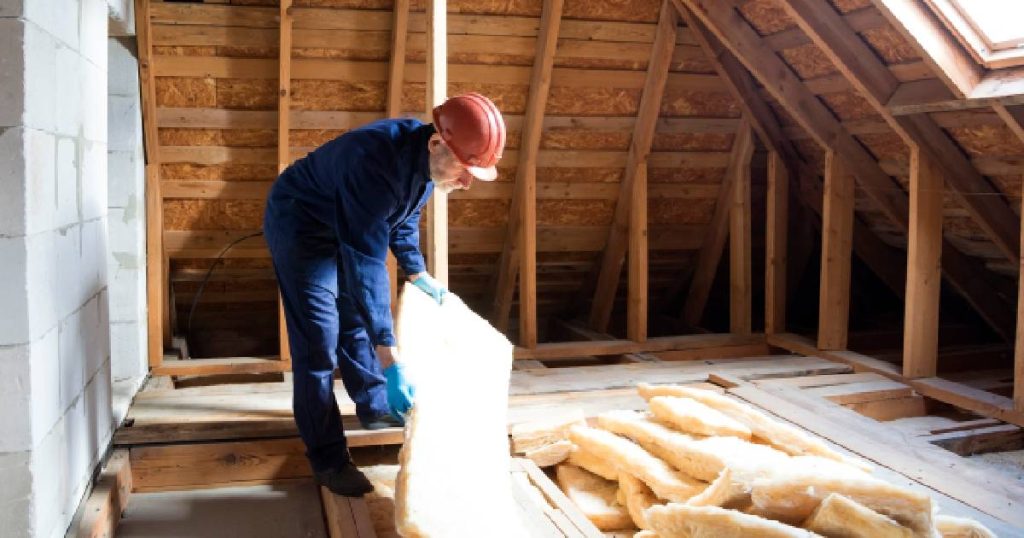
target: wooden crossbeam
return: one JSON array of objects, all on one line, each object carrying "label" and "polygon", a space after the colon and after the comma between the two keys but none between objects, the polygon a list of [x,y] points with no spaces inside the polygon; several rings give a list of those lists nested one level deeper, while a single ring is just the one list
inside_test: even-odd
[{"label": "wooden crossbeam", "polygon": [[703,314],[730,229],[733,212],[734,198],[733,191],[742,174],[749,174],[749,167],[753,152],[753,141],[749,120],[744,118],[734,139],[729,166],[723,178],[715,208],[708,231],[704,234],[701,248],[698,254],[693,278],[683,307],[681,319],[684,323],[693,326],[698,325]]},{"label": "wooden crossbeam", "polygon": [[771,151],[768,157],[768,171],[767,180],[768,184],[767,209],[765,279],[765,334],[785,333],[786,317],[787,252],[789,180],[785,165],[779,152]]},{"label": "wooden crossbeam", "polygon": [[[783,61],[766,47],[763,38],[732,8],[707,0],[677,0],[690,9],[723,42],[821,147],[836,151],[856,174],[859,183],[883,214],[902,231],[908,230],[909,200],[901,186],[886,173],[875,159],[837,120],[824,104],[818,100]],[[991,283],[976,277],[987,270],[981,262],[965,255],[945,242],[942,248],[944,274],[951,284],[958,290],[995,331],[1007,339],[1013,334],[1013,320],[1004,301]]]},{"label": "wooden crossbeam", "polygon": [[540,30],[521,137],[517,174],[511,200],[506,236],[496,275],[491,320],[500,331],[507,329],[516,277],[518,272],[520,285],[520,343],[528,347],[535,347],[537,338],[536,311],[536,170],[544,117],[561,20],[563,0],[546,0],[543,7]]},{"label": "wooden crossbeam", "polygon": [[[425,117],[428,121],[432,121],[432,109],[445,101],[447,93],[447,0],[427,0],[426,11],[426,33],[427,37]],[[448,218],[447,195],[435,189],[425,209],[426,227],[427,263],[430,274],[444,285],[448,286]]]},{"label": "wooden crossbeam", "polygon": [[839,13],[828,4],[815,0],[795,0],[783,3],[784,8],[816,45],[835,65],[846,78],[910,146],[917,146],[946,173],[946,182],[961,204],[1011,262],[1019,258],[1019,232],[1016,225],[1016,216],[994,186],[980,174],[956,143],[929,116],[921,114],[910,117],[893,116],[887,106],[899,86],[899,82],[859,35],[845,23]]},{"label": "wooden crossbeam", "polygon": [[628,245],[628,233],[631,208],[633,204],[632,190],[640,167],[646,167],[669,70],[677,33],[678,15],[670,0],[663,0],[638,113],[625,168],[625,175],[620,185],[619,196],[598,276],[597,283],[588,323],[592,329],[603,332],[607,330],[622,268]]},{"label": "wooden crossbeam", "polygon": [[903,375],[909,378],[936,376],[938,356],[939,298],[940,294],[943,209],[943,184],[941,170],[919,148],[912,151],[910,183],[910,215],[911,225],[908,236],[907,287],[905,306],[903,360]]},{"label": "wooden crossbeam", "polygon": [[636,171],[633,182],[633,188],[630,194],[630,215],[628,229],[628,262],[626,335],[630,340],[641,342],[647,340],[648,324],[648,288],[649,283],[648,260],[648,174],[646,164],[641,164]]},{"label": "wooden crossbeam", "polygon": [[822,247],[819,304],[818,348],[829,350],[845,349],[847,342],[850,295],[850,281],[855,189],[853,175],[846,162],[832,150],[826,155],[822,228]]}]

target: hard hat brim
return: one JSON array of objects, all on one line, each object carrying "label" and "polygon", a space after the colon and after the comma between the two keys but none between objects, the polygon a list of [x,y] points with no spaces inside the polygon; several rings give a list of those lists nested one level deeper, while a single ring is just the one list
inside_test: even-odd
[{"label": "hard hat brim", "polygon": [[497,170],[495,166],[485,167],[467,166],[466,169],[476,178],[483,181],[493,181],[497,178],[498,174]]}]

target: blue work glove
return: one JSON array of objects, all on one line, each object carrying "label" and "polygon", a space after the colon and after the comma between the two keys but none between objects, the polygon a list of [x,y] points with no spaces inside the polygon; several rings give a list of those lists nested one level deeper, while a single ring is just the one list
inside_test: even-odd
[{"label": "blue work glove", "polygon": [[404,374],[402,365],[396,362],[383,371],[386,382],[387,399],[390,411],[393,417],[404,423],[404,418],[411,408],[413,403],[413,397],[415,392],[414,388],[407,380]]},{"label": "blue work glove", "polygon": [[433,298],[438,304],[442,303],[443,297],[448,291],[442,284],[427,273],[423,272],[413,283],[413,284]]}]

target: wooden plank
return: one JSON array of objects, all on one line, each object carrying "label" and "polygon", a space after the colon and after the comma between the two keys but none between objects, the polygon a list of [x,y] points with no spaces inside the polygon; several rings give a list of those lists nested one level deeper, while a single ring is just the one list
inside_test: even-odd
[{"label": "wooden plank", "polygon": [[912,417],[918,417],[927,415],[927,402],[921,395],[915,395],[898,398],[868,401],[848,404],[843,404],[846,408],[856,412],[861,415],[883,422]]},{"label": "wooden plank", "polygon": [[581,536],[588,538],[599,538],[604,536],[580,510],[550,479],[533,461],[523,458],[517,458],[513,460],[513,464],[526,473],[532,484],[538,488],[545,498],[550,503],[565,515]]},{"label": "wooden plank", "polygon": [[903,357],[903,376],[910,378],[935,376],[937,371],[938,353],[939,303],[941,283],[941,262],[943,207],[943,186],[942,175],[936,164],[916,147],[912,151],[910,185],[910,228],[908,241],[907,276],[907,288],[905,304]]},{"label": "wooden plank", "polygon": [[750,162],[753,152],[753,133],[748,124],[745,132],[740,132],[736,140],[741,144],[741,161],[733,171],[736,175],[733,179],[729,219],[730,259],[730,332],[736,334],[750,334],[752,330],[751,237],[751,177]]},{"label": "wooden plank", "polygon": [[522,152],[519,156],[504,245],[501,251],[494,288],[491,321],[500,331],[507,328],[517,273],[520,280],[520,342],[528,347],[535,347],[537,338],[536,315],[536,184],[537,162],[547,99],[550,87],[554,56],[557,45],[563,4],[562,0],[546,0],[542,8],[541,27],[533,68],[520,146]]},{"label": "wooden plank", "polygon": [[327,522],[328,531],[330,538],[377,538],[370,512],[365,498],[353,498],[337,495],[321,485],[320,494],[325,518]]},{"label": "wooden plank", "polygon": [[184,376],[201,375],[217,375],[247,373],[285,372],[290,370],[290,365],[285,361],[270,359],[245,357],[194,359],[189,360],[167,361],[160,365],[151,369],[152,375]]},{"label": "wooden plank", "polygon": [[729,393],[736,396],[846,448],[863,457],[901,473],[917,482],[960,501],[984,513],[1016,526],[1024,526],[1024,510],[1020,509],[1024,499],[1024,486],[1010,477],[977,463],[963,458],[836,405],[793,391],[766,389],[746,385],[730,389]]},{"label": "wooden plank", "polygon": [[[730,49],[813,138],[822,147],[836,151],[855,171],[860,184],[885,215],[902,230],[908,230],[908,199],[901,186],[890,177],[869,152],[847,132],[828,109],[807,88],[785,63],[765,46],[763,40],[738,12],[725,5],[707,0],[676,0],[681,4],[690,8]],[[1000,295],[986,281],[976,278],[984,269],[979,262],[968,257],[948,245],[944,245],[943,264],[948,279],[989,324],[1002,335],[1012,334],[1012,322],[1006,314],[1007,310]]]},{"label": "wooden plank", "polygon": [[1015,425],[1002,424],[973,429],[948,432],[921,437],[926,441],[962,456],[969,456],[982,453],[1020,450],[1024,445],[1024,430]]},{"label": "wooden plank", "polygon": [[115,450],[100,473],[90,494],[81,505],[73,520],[68,535],[80,538],[93,538],[112,537],[116,535],[116,529],[123,513],[127,507],[132,490],[132,471],[129,461],[129,454],[127,450]]},{"label": "wooden plank", "polygon": [[753,153],[753,143],[749,120],[744,117],[733,141],[729,159],[729,166],[724,176],[709,229],[704,235],[693,276],[682,312],[681,319],[686,325],[697,326],[702,317],[725,245],[731,222],[733,191],[737,179],[748,170]]},{"label": "wooden plank", "polygon": [[908,397],[913,395],[913,390],[907,385],[887,379],[882,380],[850,383],[820,387],[805,388],[807,394],[825,398],[837,404],[853,404]]},{"label": "wooden plank", "polygon": [[848,164],[831,150],[826,157],[825,179],[822,224],[822,248],[819,308],[818,348],[828,350],[845,349],[847,341],[850,295],[850,281],[855,189],[853,177]]},{"label": "wooden plank", "polygon": [[[964,99],[957,99],[939,79],[925,79],[902,83],[886,104],[887,109],[895,116],[901,116],[927,113],[960,111],[987,108],[998,105],[1011,106],[1024,104],[1024,96],[1017,91],[996,90],[980,92],[976,89],[971,95],[987,94],[983,97],[981,96]],[[981,84],[985,83],[994,75],[987,75]],[[1008,86],[1019,84],[1019,80],[1012,80]],[[992,86],[999,87],[993,81]]]},{"label": "wooden plank", "polygon": [[768,156],[768,182],[765,275],[765,334],[785,333],[786,321],[787,244],[788,230],[788,215],[789,181],[785,165],[780,154],[773,150]]},{"label": "wooden plank", "polygon": [[637,175],[646,164],[650,152],[657,120],[671,65],[671,55],[676,39],[678,16],[670,0],[663,0],[657,28],[634,129],[625,166],[625,175],[621,183],[616,207],[599,271],[588,321],[590,328],[602,332],[607,330],[628,245],[628,233],[630,218],[630,210],[633,204],[632,191]]},{"label": "wooden plank", "polygon": [[[447,85],[449,81],[447,59],[447,0],[427,0],[426,9],[426,32],[427,36],[426,77],[425,118],[432,118],[432,109],[443,103],[447,97]],[[447,195],[435,189],[425,209],[426,231],[425,237],[428,272],[444,286],[449,286],[448,269],[448,218]],[[410,71],[407,65],[406,74]]]}]

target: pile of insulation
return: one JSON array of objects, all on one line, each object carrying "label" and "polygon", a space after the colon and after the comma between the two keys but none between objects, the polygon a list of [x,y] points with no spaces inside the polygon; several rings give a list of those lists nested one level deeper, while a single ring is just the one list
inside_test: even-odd
[{"label": "pile of insulation", "polygon": [[520,425],[513,429],[513,449],[543,466],[553,466],[556,480],[562,490],[600,530],[645,538],[762,536],[767,537],[986,537],[995,535],[975,521],[937,514],[934,502],[927,494],[888,483],[873,475],[870,464],[838,453],[825,443],[754,408],[715,391],[679,386],[640,385],[637,390],[647,403],[647,411],[608,411],[587,423],[582,413],[538,423]]}]

